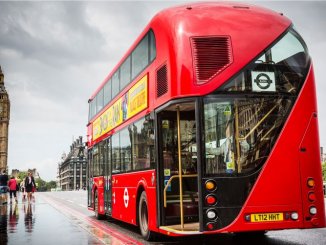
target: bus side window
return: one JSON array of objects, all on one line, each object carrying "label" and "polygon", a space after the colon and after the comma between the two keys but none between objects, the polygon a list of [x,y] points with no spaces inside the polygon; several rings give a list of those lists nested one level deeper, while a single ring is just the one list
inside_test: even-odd
[{"label": "bus side window", "polygon": [[120,131],[120,145],[121,163],[122,171],[123,171],[127,172],[132,170],[131,157],[131,140],[130,133],[128,129],[129,128],[126,128]]},{"label": "bus side window", "polygon": [[120,152],[120,133],[118,132],[112,136],[112,173],[117,173],[121,172]]},{"label": "bus side window", "polygon": [[154,139],[152,139],[153,135],[151,136],[151,132],[153,125],[153,121],[146,119],[141,119],[128,128],[132,136],[132,143],[133,165],[133,169],[136,170],[147,169],[151,167],[151,160],[153,157],[152,155],[154,151]]}]

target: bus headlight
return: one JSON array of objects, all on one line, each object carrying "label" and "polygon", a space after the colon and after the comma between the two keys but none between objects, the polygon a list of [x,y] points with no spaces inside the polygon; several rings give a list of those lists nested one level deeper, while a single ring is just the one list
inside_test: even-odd
[{"label": "bus headlight", "polygon": [[299,216],[297,212],[292,212],[291,215],[291,219],[294,220],[298,220]]},{"label": "bus headlight", "polygon": [[309,210],[310,214],[313,215],[317,214],[317,208],[315,206],[311,206]]},{"label": "bus headlight", "polygon": [[207,217],[207,218],[212,220],[216,218],[217,216],[216,211],[212,209],[209,209],[209,211],[208,209],[206,213]]}]

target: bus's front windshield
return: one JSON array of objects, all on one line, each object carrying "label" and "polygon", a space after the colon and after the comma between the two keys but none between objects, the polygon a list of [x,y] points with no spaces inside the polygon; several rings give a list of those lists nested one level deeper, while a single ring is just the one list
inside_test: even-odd
[{"label": "bus's front windshield", "polygon": [[266,160],[283,126],[306,77],[310,62],[306,47],[298,35],[294,30],[290,30],[273,46],[265,52],[257,59],[249,64],[243,71],[213,94],[204,98],[205,171],[206,175],[218,174],[225,175],[244,174],[259,168]]}]

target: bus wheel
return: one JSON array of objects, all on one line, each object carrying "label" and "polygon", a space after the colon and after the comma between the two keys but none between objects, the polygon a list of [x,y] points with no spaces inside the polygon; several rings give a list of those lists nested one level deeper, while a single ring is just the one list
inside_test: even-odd
[{"label": "bus wheel", "polygon": [[139,225],[141,234],[144,239],[148,241],[153,239],[153,232],[149,230],[148,223],[148,213],[147,196],[145,191],[144,190],[141,194],[139,201],[138,209]]},{"label": "bus wheel", "polygon": [[101,220],[103,217],[103,215],[99,214],[98,211],[98,193],[96,190],[94,197],[94,207],[95,217],[99,220]]}]

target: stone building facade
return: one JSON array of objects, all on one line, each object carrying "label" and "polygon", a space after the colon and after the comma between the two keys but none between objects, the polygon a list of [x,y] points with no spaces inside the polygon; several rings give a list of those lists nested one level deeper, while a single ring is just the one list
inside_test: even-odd
[{"label": "stone building facade", "polygon": [[10,115],[10,103],[9,96],[5,88],[4,79],[4,75],[0,65],[0,173],[3,169],[4,170],[8,171],[8,134]]},{"label": "stone building facade", "polygon": [[58,166],[58,179],[59,187],[63,190],[69,191],[72,190],[76,190],[81,189],[86,187],[87,173],[87,168],[86,153],[84,145],[82,141],[82,136],[74,141],[70,147],[70,151],[67,155],[63,153],[61,161]]}]

